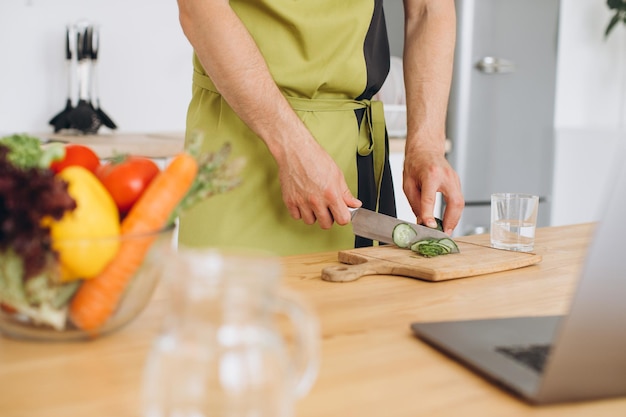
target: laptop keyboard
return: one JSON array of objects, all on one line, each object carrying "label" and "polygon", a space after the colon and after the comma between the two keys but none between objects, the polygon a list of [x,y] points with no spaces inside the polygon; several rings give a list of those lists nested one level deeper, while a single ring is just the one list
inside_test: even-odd
[{"label": "laptop keyboard", "polygon": [[520,346],[506,346],[496,347],[495,350],[523,364],[540,373],[542,372],[547,358],[550,351],[550,345],[524,345]]}]

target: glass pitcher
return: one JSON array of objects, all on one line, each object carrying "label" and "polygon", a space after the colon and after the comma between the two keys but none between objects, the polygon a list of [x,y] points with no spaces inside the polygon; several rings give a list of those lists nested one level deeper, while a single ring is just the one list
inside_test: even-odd
[{"label": "glass pitcher", "polygon": [[165,318],[163,330],[154,343],[146,363],[143,385],[143,416],[148,417],[290,417],[294,415],[294,401],[308,393],[316,378],[319,365],[319,336],[317,319],[313,311],[294,294],[280,287],[280,280],[282,272],[280,260],[274,257],[247,253],[228,253],[215,250],[180,248],[170,258],[163,272],[168,285],[169,312]]}]

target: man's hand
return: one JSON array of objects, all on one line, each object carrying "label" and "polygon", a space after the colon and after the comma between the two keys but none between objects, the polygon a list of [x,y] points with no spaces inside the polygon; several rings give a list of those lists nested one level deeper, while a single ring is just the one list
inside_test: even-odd
[{"label": "man's hand", "polygon": [[351,218],[348,207],[360,207],[362,203],[353,196],[346,183],[343,173],[329,155],[313,139],[297,145],[299,149],[284,153],[287,157],[277,161],[279,165],[279,175],[283,199],[292,217],[296,219],[301,219],[307,224],[311,225],[317,221],[322,229],[329,229],[335,222],[340,225],[348,224]]},{"label": "man's hand", "polygon": [[417,218],[418,223],[433,227],[437,226],[433,214],[437,191],[441,192],[446,203],[443,215],[443,224],[444,232],[450,235],[458,223],[464,207],[464,201],[458,176],[443,155],[437,152],[417,152],[413,154],[408,154],[404,161],[403,182],[403,189],[412,208]]}]

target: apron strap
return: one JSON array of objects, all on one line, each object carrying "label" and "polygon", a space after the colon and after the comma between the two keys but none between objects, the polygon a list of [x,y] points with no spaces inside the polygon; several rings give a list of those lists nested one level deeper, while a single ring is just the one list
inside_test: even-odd
[{"label": "apron strap", "polygon": [[[379,201],[385,158],[385,124],[383,102],[375,100],[332,99],[318,98],[314,99],[286,96],[286,98],[294,110],[306,112],[343,111],[353,111],[359,109],[365,109],[363,121],[367,130],[365,135],[361,134],[358,142],[357,151],[359,155],[366,156],[373,153],[374,171],[377,194],[377,210]],[[212,81],[209,77],[196,71],[193,75],[193,83],[202,88],[219,94]]]}]

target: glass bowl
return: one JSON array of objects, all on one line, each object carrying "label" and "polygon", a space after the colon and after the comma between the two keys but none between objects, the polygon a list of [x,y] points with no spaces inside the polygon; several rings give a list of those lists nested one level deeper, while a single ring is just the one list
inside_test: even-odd
[{"label": "glass bowl", "polygon": [[[37,313],[29,315],[28,308],[19,310],[5,304],[0,308],[0,334],[13,338],[46,341],[88,340],[107,334],[119,329],[134,319],[146,306],[150,300],[159,281],[163,261],[173,246],[174,225],[158,231],[141,234],[120,236],[115,238],[79,239],[57,241],[52,244],[61,244],[70,255],[85,256],[85,247],[100,248],[113,245],[119,248],[116,257],[122,252],[139,248],[142,255],[137,264],[125,269],[131,278],[120,294],[120,298],[112,306],[112,312],[106,315],[97,326],[77,326],[71,312],[72,305],[84,284],[90,280],[78,280],[63,284],[47,284],[56,296],[53,300],[67,300],[48,302],[45,306],[54,305],[53,315],[50,309],[34,302],[32,304]],[[59,276],[59,266],[55,262],[45,269],[51,275]],[[104,295],[100,285],[95,292],[92,285],[91,295],[96,301]],[[83,307],[94,307],[89,305],[89,298],[83,296],[81,300]],[[44,312],[45,320],[38,319],[40,312]],[[0,287],[0,292],[8,289]],[[125,266],[132,264],[124,261]]]}]

